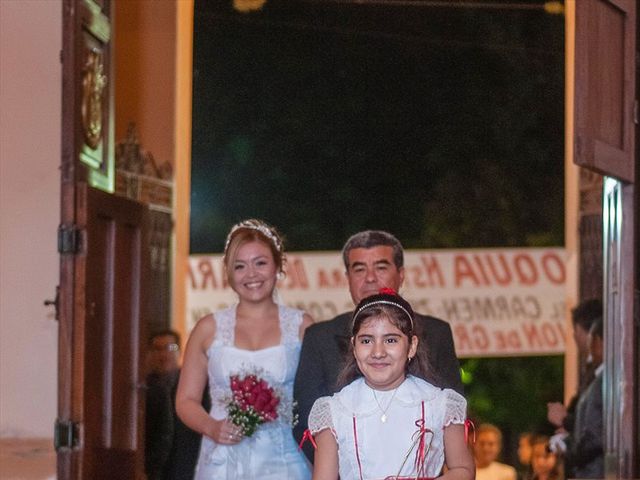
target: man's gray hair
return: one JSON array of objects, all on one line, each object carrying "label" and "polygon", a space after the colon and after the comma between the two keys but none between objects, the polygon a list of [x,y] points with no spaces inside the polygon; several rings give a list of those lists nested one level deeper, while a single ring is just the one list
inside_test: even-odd
[{"label": "man's gray hair", "polygon": [[379,246],[389,246],[393,248],[393,262],[398,269],[402,268],[404,263],[403,248],[399,240],[394,236],[388,232],[376,230],[366,230],[352,235],[346,242],[342,250],[342,255],[345,269],[348,270],[349,253],[352,249],[359,248],[363,248],[367,249]]}]

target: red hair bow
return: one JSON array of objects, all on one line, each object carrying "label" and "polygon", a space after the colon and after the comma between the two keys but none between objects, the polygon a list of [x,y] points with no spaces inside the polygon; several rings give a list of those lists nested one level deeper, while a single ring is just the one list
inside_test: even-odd
[{"label": "red hair bow", "polygon": [[396,291],[394,289],[386,287],[384,287],[379,290],[379,294],[385,294],[397,296],[398,295]]}]

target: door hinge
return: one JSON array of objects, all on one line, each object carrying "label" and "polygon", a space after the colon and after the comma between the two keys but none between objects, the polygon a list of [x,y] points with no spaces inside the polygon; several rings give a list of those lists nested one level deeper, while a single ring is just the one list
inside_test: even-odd
[{"label": "door hinge", "polygon": [[74,448],[78,446],[80,442],[79,441],[80,424],[72,421],[56,419],[54,430],[54,447],[56,451],[65,448]]},{"label": "door hinge", "polygon": [[79,252],[81,243],[81,230],[74,225],[60,225],[58,229],[58,252],[61,254],[75,254]]}]

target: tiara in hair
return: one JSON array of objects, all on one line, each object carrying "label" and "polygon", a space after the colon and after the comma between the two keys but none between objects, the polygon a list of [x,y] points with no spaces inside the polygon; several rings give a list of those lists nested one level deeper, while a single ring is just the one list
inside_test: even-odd
[{"label": "tiara in hair", "polygon": [[[400,309],[400,310],[404,312],[409,319],[411,324],[411,329],[413,332],[414,326],[414,322],[412,316],[406,308],[400,304],[396,302],[382,298],[383,299],[377,299],[367,303],[361,306],[355,313],[352,320],[352,326],[354,325],[357,318],[360,313],[364,310],[372,306],[381,304],[384,305],[390,305]],[[380,290],[380,295],[399,296],[392,289],[384,288]]]},{"label": "tiara in hair", "polygon": [[259,231],[273,243],[279,253],[282,254],[283,250],[282,240],[273,228],[260,220],[254,219],[248,219],[238,223],[232,227],[226,239],[224,251],[226,255],[230,242],[235,232],[240,229],[247,229]]}]

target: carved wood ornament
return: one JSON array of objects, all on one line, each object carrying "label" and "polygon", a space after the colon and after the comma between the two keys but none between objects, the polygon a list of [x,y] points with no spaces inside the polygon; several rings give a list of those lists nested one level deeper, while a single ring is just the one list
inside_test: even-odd
[{"label": "carved wood ornament", "polygon": [[82,97],[81,112],[86,144],[93,149],[97,149],[101,142],[103,129],[102,121],[103,113],[103,105],[105,88],[108,82],[107,77],[104,73],[104,67],[102,53],[97,49],[87,50],[86,61],[83,69],[82,90],[83,88]]}]

